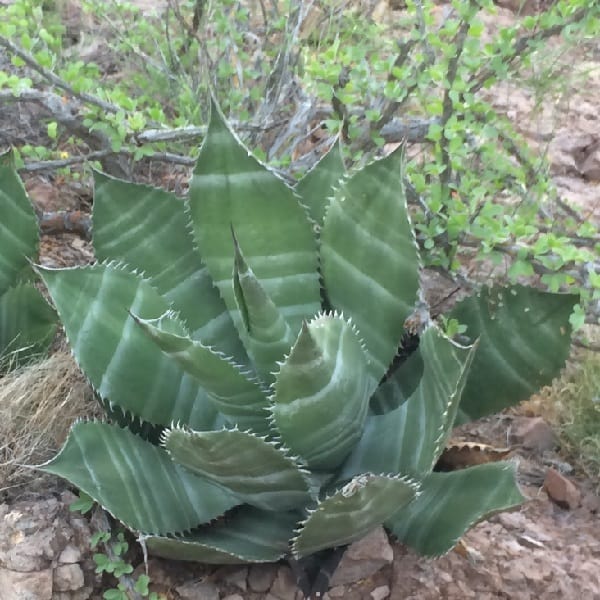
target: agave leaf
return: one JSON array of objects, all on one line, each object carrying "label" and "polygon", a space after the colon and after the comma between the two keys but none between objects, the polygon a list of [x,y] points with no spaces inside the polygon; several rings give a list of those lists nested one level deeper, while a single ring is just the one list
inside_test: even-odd
[{"label": "agave leaf", "polygon": [[296,185],[296,192],[301,196],[303,204],[309,209],[310,217],[322,228],[325,213],[330,201],[332,192],[340,183],[346,172],[341,151],[339,136],[335,143],[325,155]]},{"label": "agave leaf", "polygon": [[278,511],[291,509],[304,506],[310,499],[308,478],[295,461],[275,445],[250,433],[237,430],[226,430],[206,432],[185,431],[177,428],[167,431],[164,438],[164,445],[174,460],[191,471],[232,492],[244,502],[266,510]]},{"label": "agave leaf", "polygon": [[157,534],[185,531],[214,519],[240,502],[230,493],[191,473],[171,461],[166,451],[141,439],[125,429],[103,423],[77,423],[72,428],[67,441],[57,456],[40,468],[46,472],[55,474],[68,480],[94,499],[114,516],[135,531]]},{"label": "agave leaf", "polygon": [[37,268],[50,293],[59,314],[76,360],[100,396],[105,400],[152,424],[169,425],[173,422],[181,422],[198,429],[211,429],[217,415],[197,381],[182,370],[176,361],[162,353],[148,338],[129,315],[128,311],[146,318],[157,318],[168,310],[169,305],[150,284],[139,276],[116,266],[95,265],[72,269],[49,269]]},{"label": "agave leaf", "polygon": [[0,354],[11,353],[11,366],[17,365],[46,351],[56,332],[56,315],[37,289],[29,284],[21,284],[8,289],[0,298]]},{"label": "agave leaf", "polygon": [[1,164],[0,169],[0,295],[16,283],[21,273],[29,267],[28,259],[34,259],[37,255],[39,239],[37,218],[20,179],[14,169],[7,164]]},{"label": "agave leaf", "polygon": [[432,325],[421,335],[420,350],[424,363],[424,373],[416,390],[407,401],[397,408],[385,414],[369,416],[362,436],[343,468],[340,478],[345,480],[356,474],[368,471],[379,472],[384,471],[407,474],[418,477],[431,471],[442,451],[454,421],[461,394],[474,353],[472,348],[464,348],[451,341]]},{"label": "agave leaf", "polygon": [[213,284],[207,269],[202,263],[200,255],[195,246],[184,203],[174,195],[163,190],[145,185],[123,181],[95,172],[95,184],[93,214],[93,243],[97,259],[101,261],[123,261],[134,269],[143,272],[160,294],[164,296],[182,316],[194,339],[202,340],[206,345],[214,346],[237,360],[244,360],[245,356],[239,337],[223,301]]},{"label": "agave leaf", "polygon": [[402,478],[365,474],[357,477],[344,486],[341,490],[319,503],[316,508],[301,525],[298,536],[293,540],[292,551],[295,557],[303,557],[323,549],[348,544],[362,537],[409,504],[418,495],[418,486],[415,482]]},{"label": "agave leaf", "polygon": [[403,330],[404,321],[410,314],[417,298],[419,257],[408,215],[402,177],[403,155],[398,149],[384,159],[372,163],[356,173],[344,183],[329,206],[325,219],[321,236],[321,253],[322,271],[327,295],[332,305],[352,318],[364,340],[370,361],[369,369],[373,377],[379,380],[383,377],[396,352]]},{"label": "agave leaf", "polygon": [[370,410],[375,414],[384,414],[397,408],[407,400],[414,392],[418,386],[424,371],[424,366],[422,356],[419,348],[416,348],[406,359],[378,388],[370,399]]},{"label": "agave leaf", "polygon": [[238,328],[242,330],[238,310],[231,283],[234,258],[231,249],[231,227],[233,227],[248,262],[267,293],[289,323],[295,335],[299,331],[302,320],[314,315],[320,309],[320,292],[317,269],[316,241],[308,216],[291,189],[282,180],[253,157],[229,129],[217,106],[213,102],[209,127],[191,180],[189,204],[195,237],[203,258]]},{"label": "agave leaf", "polygon": [[299,337],[276,377],[272,409],[273,419],[285,444],[312,468],[321,469],[335,468],[342,462],[361,435],[368,408],[368,400],[378,383],[370,377],[367,368],[367,360],[361,343],[351,325],[339,316],[320,315],[308,324],[304,323]]},{"label": "agave leaf", "polygon": [[227,358],[189,337],[181,324],[167,313],[158,319],[141,319],[134,315],[135,320],[144,332],[167,356],[172,357],[183,370],[199,382],[216,408],[233,423],[243,428],[249,428],[260,434],[269,433],[268,416],[268,400],[258,381],[251,379],[236,365]]},{"label": "agave leaf", "polygon": [[385,526],[403,542],[409,545],[422,555],[438,556],[447,552],[453,548],[463,534],[474,524],[492,514],[521,504],[524,499],[515,481],[515,465],[510,462],[495,462],[446,473],[432,473],[422,480],[421,495],[407,507],[386,521]]},{"label": "agave leaf", "polygon": [[275,512],[262,510],[248,506],[242,506],[234,510],[232,515],[228,515],[215,523],[183,536],[175,538],[157,537],[147,537],[145,540],[148,550],[153,554],[167,559],[194,561],[211,564],[231,564],[275,562],[284,557],[287,552],[294,528],[298,521],[298,513],[281,511]]},{"label": "agave leaf", "polygon": [[233,280],[235,297],[240,313],[244,329],[243,341],[258,373],[263,381],[268,384],[272,383],[277,364],[289,350],[295,339],[294,335],[289,325],[284,319],[281,313],[269,297],[260,282],[255,276],[252,270],[247,264],[237,241],[234,235],[235,256]]},{"label": "agave leaf", "polygon": [[571,331],[569,316],[579,299],[577,295],[553,294],[517,285],[507,288],[484,288],[478,295],[467,298],[456,305],[450,316],[467,326],[467,334],[472,339],[479,338],[480,342],[470,375],[467,380],[460,405],[459,423],[469,421],[519,403],[544,386],[550,383],[564,365],[570,349]]}]

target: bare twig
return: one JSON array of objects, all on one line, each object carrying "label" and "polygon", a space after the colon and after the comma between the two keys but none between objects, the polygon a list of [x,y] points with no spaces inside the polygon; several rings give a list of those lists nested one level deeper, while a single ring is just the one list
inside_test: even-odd
[{"label": "bare twig", "polygon": [[0,34],[0,45],[13,54],[25,62],[30,68],[38,73],[48,82],[66,92],[70,96],[78,99],[88,104],[91,104],[100,108],[107,112],[116,113],[120,110],[117,106],[107,102],[95,96],[82,92],[77,92],[66,82],[51,71],[40,65],[36,59],[28,53],[5,37]]},{"label": "bare twig", "polygon": [[[126,165],[118,158],[117,153],[110,151],[111,143],[107,136],[102,132],[97,130],[91,131],[83,124],[83,119],[79,114],[79,104],[69,99],[65,99],[50,91],[41,91],[33,89],[23,89],[16,95],[8,90],[0,90],[0,103],[25,101],[34,102],[49,112],[55,120],[68,129],[92,148],[98,150],[94,160],[99,160],[106,172],[112,175],[125,178],[129,176],[129,171]],[[58,168],[72,164],[68,162],[64,164],[57,164],[52,168]],[[74,163],[88,161],[88,157],[76,161]]]},{"label": "bare twig", "polygon": [[456,51],[448,63],[447,76],[447,84],[444,91],[442,116],[441,119],[442,135],[439,142],[439,146],[441,157],[441,161],[444,166],[444,170],[440,173],[441,198],[448,198],[450,194],[449,186],[452,175],[452,169],[449,150],[448,149],[448,140],[445,131],[446,126],[453,114],[453,103],[451,95],[452,89],[457,75],[458,65],[470,25],[469,20],[463,20],[455,37]]},{"label": "bare twig", "polygon": [[89,215],[80,211],[58,211],[56,212],[42,212],[38,217],[41,233],[46,235],[50,235],[66,233],[73,233],[87,240],[91,240],[91,219]]}]

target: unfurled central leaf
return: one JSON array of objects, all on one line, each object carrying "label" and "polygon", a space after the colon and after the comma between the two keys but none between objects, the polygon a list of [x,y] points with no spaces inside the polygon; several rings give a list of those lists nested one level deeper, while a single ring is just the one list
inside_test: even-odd
[{"label": "unfurled central leaf", "polygon": [[281,179],[254,158],[229,129],[217,107],[212,105],[210,124],[191,180],[189,204],[194,233],[203,259],[238,327],[242,329],[231,281],[234,263],[231,239],[232,226],[248,263],[268,295],[281,312],[296,336],[303,320],[311,317],[320,309],[320,293],[317,269],[317,252],[315,236],[305,210],[300,204],[292,189]]},{"label": "unfurled central leaf", "polygon": [[290,327],[246,262],[235,237],[235,260],[233,280],[235,297],[240,313],[243,326],[242,339],[258,373],[263,381],[269,384],[273,381],[277,364],[289,350],[296,337]]},{"label": "unfurled central leaf", "polygon": [[272,409],[274,421],[286,446],[298,454],[311,468],[324,469],[336,467],[345,457],[359,438],[366,418],[369,398],[378,383],[368,373],[367,359],[358,336],[350,324],[341,317],[321,315],[309,323],[305,323],[297,340],[276,378]]}]

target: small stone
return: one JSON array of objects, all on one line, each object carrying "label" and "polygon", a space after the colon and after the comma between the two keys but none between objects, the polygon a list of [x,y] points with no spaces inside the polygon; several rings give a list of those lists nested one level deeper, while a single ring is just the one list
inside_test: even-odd
[{"label": "small stone", "polygon": [[592,493],[588,493],[583,497],[582,502],[582,506],[587,510],[592,513],[597,514],[595,513],[600,513],[600,496]]},{"label": "small stone", "polygon": [[67,564],[56,567],[53,576],[53,586],[56,591],[74,591],[78,590],[84,586],[84,575],[80,565],[76,563],[74,564]]},{"label": "small stone", "polygon": [[521,445],[527,449],[542,452],[553,449],[557,446],[557,439],[556,435],[548,423],[542,417],[520,417],[514,421],[512,430],[510,436],[511,443]]},{"label": "small stone", "polygon": [[296,583],[294,577],[290,568],[282,565],[278,570],[274,581],[270,589],[270,596],[280,600],[295,600],[295,597],[297,589]]},{"label": "small stone", "polygon": [[328,592],[329,597],[332,598],[343,598],[345,594],[345,588],[342,586],[335,586],[337,587],[332,587]]},{"label": "small stone", "polygon": [[348,548],[332,578],[331,583],[333,587],[355,582],[370,576],[377,572],[384,566],[393,562],[393,550],[389,542],[387,535],[381,526],[360,540],[354,543]]},{"label": "small stone", "polygon": [[58,562],[64,564],[70,564],[79,562],[81,560],[82,556],[81,550],[69,544],[63,550],[60,554],[58,558]]},{"label": "small stone", "polygon": [[582,174],[588,181],[600,181],[600,145],[598,145],[587,155],[580,168]]},{"label": "small stone", "polygon": [[175,588],[176,591],[182,600],[219,600],[219,592],[217,586],[211,582],[197,581],[188,581],[183,584]]},{"label": "small stone", "polygon": [[547,472],[543,487],[552,501],[562,508],[567,509],[572,509],[578,507],[581,502],[581,494],[577,487],[566,477],[551,467]]},{"label": "small stone", "polygon": [[244,600],[244,599],[241,595],[236,593],[237,594],[231,594],[226,596],[221,600]]},{"label": "small stone", "polygon": [[272,564],[258,564],[250,567],[247,581],[249,586],[252,591],[259,593],[267,592],[273,583],[274,580],[277,573],[277,566]]},{"label": "small stone", "polygon": [[390,589],[388,585],[384,585],[378,587],[371,591],[370,596],[375,600],[383,600],[390,595]]},{"label": "small stone", "polygon": [[243,591],[247,591],[247,584],[248,570],[247,566],[242,568],[236,568],[226,573],[222,578],[222,580],[234,586]]}]

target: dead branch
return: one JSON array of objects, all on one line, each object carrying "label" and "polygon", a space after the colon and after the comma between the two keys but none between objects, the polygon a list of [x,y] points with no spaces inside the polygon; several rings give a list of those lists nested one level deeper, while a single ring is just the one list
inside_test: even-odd
[{"label": "dead branch", "polygon": [[91,240],[91,217],[87,214],[81,211],[59,211],[55,212],[43,212],[37,216],[42,235],[53,235],[67,233],[73,233],[87,240]]}]

